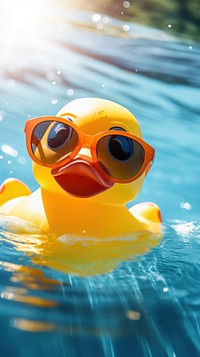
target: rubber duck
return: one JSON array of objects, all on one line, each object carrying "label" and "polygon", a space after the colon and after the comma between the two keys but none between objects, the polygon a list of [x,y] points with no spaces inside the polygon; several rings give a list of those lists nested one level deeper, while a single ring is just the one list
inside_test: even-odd
[{"label": "rubber duck", "polygon": [[71,234],[88,237],[104,237],[117,236],[139,232],[159,232],[161,225],[161,216],[159,208],[156,204],[147,202],[135,205],[128,209],[126,204],[134,199],[141,190],[144,180],[152,164],[154,156],[154,149],[142,140],[140,128],[133,114],[126,108],[114,102],[99,98],[80,98],[70,102],[59,111],[56,116],[50,116],[27,120],[25,128],[27,150],[33,162],[33,173],[40,186],[34,193],[21,181],[14,179],[8,179],[0,186],[0,215],[13,216],[27,222],[46,234]]}]

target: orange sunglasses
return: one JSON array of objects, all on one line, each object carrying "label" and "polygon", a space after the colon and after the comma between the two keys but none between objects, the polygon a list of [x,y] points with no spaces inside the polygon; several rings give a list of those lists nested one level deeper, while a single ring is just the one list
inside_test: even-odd
[{"label": "orange sunglasses", "polygon": [[114,182],[123,183],[127,183],[135,180],[145,172],[147,174],[153,162],[155,150],[143,140],[125,131],[121,128],[112,128],[108,131],[104,131],[94,135],[90,135],[86,134],[68,118],[63,118],[51,116],[46,116],[27,121],[25,126],[26,142],[28,152],[32,160],[38,164],[52,169],[61,167],[72,161],[83,147],[90,148],[93,163],[102,176]]}]

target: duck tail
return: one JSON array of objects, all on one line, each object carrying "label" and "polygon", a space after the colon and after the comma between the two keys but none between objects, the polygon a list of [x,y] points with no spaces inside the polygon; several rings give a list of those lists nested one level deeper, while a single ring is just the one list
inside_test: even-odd
[{"label": "duck tail", "polygon": [[143,202],[145,203],[140,203],[135,205],[130,208],[130,212],[135,215],[138,216],[142,217],[152,222],[158,223],[162,223],[162,218],[161,213],[159,208],[155,203],[149,202]]},{"label": "duck tail", "polygon": [[8,178],[10,179],[7,179],[1,184],[0,189],[0,206],[4,204],[6,202],[14,198],[21,196],[26,196],[30,194],[31,192],[29,188],[21,181],[17,179],[12,178]]}]

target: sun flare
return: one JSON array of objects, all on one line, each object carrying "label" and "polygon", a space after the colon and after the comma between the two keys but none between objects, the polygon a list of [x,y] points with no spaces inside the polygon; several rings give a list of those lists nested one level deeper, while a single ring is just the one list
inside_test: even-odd
[{"label": "sun flare", "polygon": [[0,39],[2,48],[10,48],[18,46],[22,42],[25,37],[30,36],[30,39],[33,39],[39,35],[46,23],[49,15],[49,11],[51,11],[51,1],[43,0],[41,1],[37,0],[33,1],[27,0],[12,0],[8,1],[4,0],[1,0],[0,27]]}]

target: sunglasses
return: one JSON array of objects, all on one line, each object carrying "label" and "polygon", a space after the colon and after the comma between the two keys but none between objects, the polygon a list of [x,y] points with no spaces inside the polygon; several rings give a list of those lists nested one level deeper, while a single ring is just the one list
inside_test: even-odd
[{"label": "sunglasses", "polygon": [[26,142],[28,153],[32,160],[39,165],[53,169],[58,168],[71,162],[83,147],[90,148],[93,164],[103,177],[114,182],[123,183],[127,183],[135,180],[140,177],[143,173],[147,174],[153,162],[155,150],[143,140],[125,131],[121,128],[112,128],[108,131],[104,131],[94,135],[90,135],[86,134],[69,119],[50,116],[46,116],[27,121],[25,126]]}]

